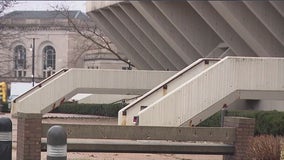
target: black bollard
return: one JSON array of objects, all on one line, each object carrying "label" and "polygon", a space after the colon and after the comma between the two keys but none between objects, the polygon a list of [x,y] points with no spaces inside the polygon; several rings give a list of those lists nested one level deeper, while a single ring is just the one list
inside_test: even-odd
[{"label": "black bollard", "polygon": [[65,131],[63,127],[56,125],[50,128],[47,133],[47,160],[67,160],[67,136]]},{"label": "black bollard", "polygon": [[12,123],[10,119],[11,118],[5,117],[1,117],[0,120],[0,159],[3,160],[12,160]]}]

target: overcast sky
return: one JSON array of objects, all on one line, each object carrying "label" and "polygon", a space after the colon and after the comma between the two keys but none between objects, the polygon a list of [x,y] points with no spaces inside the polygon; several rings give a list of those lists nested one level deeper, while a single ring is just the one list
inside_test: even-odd
[{"label": "overcast sky", "polygon": [[15,5],[7,10],[7,12],[10,12],[16,10],[53,10],[51,6],[61,5],[68,6],[69,9],[74,10],[80,10],[84,12],[85,12],[85,1],[17,1]]}]

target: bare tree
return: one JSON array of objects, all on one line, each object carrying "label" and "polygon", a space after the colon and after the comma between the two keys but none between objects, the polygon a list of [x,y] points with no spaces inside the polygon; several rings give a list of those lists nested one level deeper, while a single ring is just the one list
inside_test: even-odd
[{"label": "bare tree", "polygon": [[15,2],[16,1],[10,0],[2,0],[0,3],[0,14],[1,14],[8,8],[12,6]]},{"label": "bare tree", "polygon": [[6,26],[4,21],[6,20],[3,21],[3,17],[5,10],[9,9],[8,8],[13,6],[14,2],[15,1],[7,0],[3,0],[1,1],[0,2],[0,16],[2,16],[0,26],[0,49],[1,49],[7,46],[8,43],[7,42],[12,38],[10,37],[15,34],[10,33],[12,32],[7,31],[7,26]]},{"label": "bare tree", "polygon": [[[112,48],[113,45],[109,38],[105,36],[101,30],[96,26],[94,22],[90,21],[90,19],[76,19],[72,17],[68,8],[69,7],[63,6],[58,6],[58,5],[53,7],[55,11],[64,16],[68,21],[68,25],[76,32],[81,36],[86,39],[92,42],[92,44],[86,49],[94,48],[94,47],[98,49],[105,49],[117,57],[118,60],[122,61],[132,67],[135,67],[129,60],[125,59],[118,53]],[[85,52],[80,52],[82,53],[75,57],[78,59]]]},{"label": "bare tree", "polygon": [[8,8],[12,7],[15,3],[15,1],[7,0],[3,0],[1,1],[0,2],[0,14],[1,18],[0,23],[0,62],[1,66],[0,75],[1,76],[9,75],[12,71],[7,66],[10,62],[14,60],[14,59],[13,55],[7,54],[9,47],[11,41],[16,39],[18,38],[18,34],[14,31],[11,31],[9,28],[10,26],[6,24],[6,22],[4,18],[5,12]]}]

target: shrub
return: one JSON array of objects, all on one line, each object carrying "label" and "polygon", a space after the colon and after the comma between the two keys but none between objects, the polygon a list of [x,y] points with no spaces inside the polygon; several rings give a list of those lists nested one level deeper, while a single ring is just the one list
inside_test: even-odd
[{"label": "shrub", "polygon": [[[207,127],[220,127],[221,125],[221,113],[220,111],[216,113],[204,121],[199,124],[198,126]],[[245,117],[250,118],[255,118],[255,116],[258,111],[254,111],[240,110],[228,110],[227,112],[227,116]]]},{"label": "shrub", "polygon": [[54,113],[63,113],[76,114],[80,114],[97,115],[102,116],[117,117],[118,113],[119,110],[125,106],[126,105],[121,103],[113,104],[86,104],[68,103],[64,103],[52,111]]},{"label": "shrub", "polygon": [[201,127],[220,127],[221,125],[221,112],[218,112],[216,113],[204,121],[199,124],[198,126]]},{"label": "shrub", "polygon": [[262,136],[257,136],[250,139],[248,143],[249,144],[247,152],[248,159],[254,160],[279,160],[280,158],[280,137],[277,137],[269,135],[260,135]]},{"label": "shrub", "polygon": [[[284,112],[274,111],[257,111],[237,110],[228,110],[227,116],[247,117],[248,118],[255,118],[256,122],[255,127],[255,135],[269,134],[274,136],[279,135],[284,136]],[[220,112],[217,112],[217,113],[210,117],[206,120],[199,124],[198,126],[209,127],[220,127]]]},{"label": "shrub", "polygon": [[284,135],[284,116],[283,112],[273,111],[261,111],[257,113],[255,117],[256,119],[256,129],[255,134],[257,135],[264,134],[279,135]]}]

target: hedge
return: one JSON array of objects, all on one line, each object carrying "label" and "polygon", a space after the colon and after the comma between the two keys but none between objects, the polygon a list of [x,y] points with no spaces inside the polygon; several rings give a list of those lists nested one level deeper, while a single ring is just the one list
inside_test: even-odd
[{"label": "hedge", "polygon": [[[261,135],[265,134],[276,135],[284,136],[284,112],[274,111],[262,111],[232,110],[228,110],[227,116],[237,116],[242,117],[255,118],[256,122],[255,135]],[[58,113],[83,114],[94,115],[114,117],[117,117],[118,111],[122,108],[128,104],[116,103],[118,104],[83,104],[69,103],[65,103],[60,106],[51,112]],[[219,111],[212,116],[198,125],[198,126],[203,127],[220,127],[220,118],[221,116]]]},{"label": "hedge", "polygon": [[[247,111],[241,110],[233,111],[229,110],[227,114],[227,116],[233,116],[242,117],[255,118],[256,122],[255,131],[255,135],[260,135],[267,134],[276,136],[277,135],[283,136],[284,134],[284,112],[275,111]],[[217,112],[217,113],[210,117],[206,120],[199,124],[198,126],[215,127],[220,127],[220,112]]]},{"label": "hedge", "polygon": [[119,103],[113,104],[86,104],[68,103],[64,103],[52,111],[50,112],[55,113],[63,113],[76,114],[95,115],[103,116],[116,117],[118,116],[118,111],[123,108],[126,104]]}]

